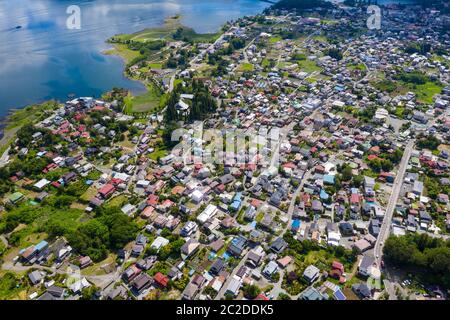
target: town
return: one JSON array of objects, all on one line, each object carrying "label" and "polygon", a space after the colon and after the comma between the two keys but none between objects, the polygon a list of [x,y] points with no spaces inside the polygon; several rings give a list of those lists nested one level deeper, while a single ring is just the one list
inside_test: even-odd
[{"label": "town", "polygon": [[[449,287],[450,181],[450,103],[449,6],[424,8],[418,5],[384,5],[381,30],[368,30],[366,7],[342,4],[295,11],[276,4],[259,15],[228,22],[217,35],[201,35],[176,24],[177,16],[167,20],[176,27],[166,30],[147,30],[134,35],[116,35],[108,41],[127,59],[126,75],[146,83],[150,92],[143,97],[131,97],[128,91],[116,87],[101,97],[73,97],[65,103],[47,102],[33,123],[23,124],[0,160],[0,192],[3,202],[0,213],[0,299],[71,300],[222,300],[405,300],[446,299]],[[224,146],[205,133],[209,128],[228,141]],[[176,148],[184,140],[184,149]]]}]

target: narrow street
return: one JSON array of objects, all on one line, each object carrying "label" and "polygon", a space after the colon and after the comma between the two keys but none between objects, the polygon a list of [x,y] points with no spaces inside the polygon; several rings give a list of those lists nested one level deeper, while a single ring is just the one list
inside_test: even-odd
[{"label": "narrow street", "polygon": [[380,232],[375,245],[374,252],[377,265],[380,267],[381,263],[382,250],[386,239],[389,236],[391,223],[397,202],[401,189],[402,183],[403,183],[407,165],[412,152],[415,140],[410,140],[405,148],[404,154],[399,166],[399,170],[393,185],[392,193],[387,206],[383,222],[380,229]]}]

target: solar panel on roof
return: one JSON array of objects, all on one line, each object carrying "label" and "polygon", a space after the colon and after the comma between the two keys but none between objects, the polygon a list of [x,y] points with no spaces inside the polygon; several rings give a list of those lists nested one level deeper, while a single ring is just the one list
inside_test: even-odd
[{"label": "solar panel on roof", "polygon": [[334,296],[336,299],[337,300],[346,300],[346,298],[344,294],[343,294],[341,290],[338,290],[334,292]]}]

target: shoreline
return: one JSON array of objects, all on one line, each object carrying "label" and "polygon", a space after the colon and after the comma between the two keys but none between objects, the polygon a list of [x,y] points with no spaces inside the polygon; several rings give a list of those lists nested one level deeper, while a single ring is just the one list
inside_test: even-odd
[{"label": "shoreline", "polygon": [[[182,15],[177,13],[176,15],[167,17],[164,21],[163,25],[154,27],[146,28],[136,32],[128,34],[116,34],[105,41],[111,46],[111,47],[102,51],[103,55],[115,56],[120,57],[125,65],[125,69],[123,72],[124,76],[129,80],[138,81],[146,85],[145,81],[141,79],[130,77],[126,72],[127,65],[136,58],[142,57],[142,54],[136,51],[127,48],[126,44],[119,42],[122,39],[132,40],[142,38],[140,37],[148,36],[148,38],[144,38],[143,42],[152,41],[164,40],[168,42],[175,42],[180,40],[170,38],[177,29],[181,28],[191,33],[193,40],[191,41],[199,41],[203,38],[205,38],[203,42],[209,42],[213,41],[207,37],[217,38],[221,33],[222,28],[227,24],[220,25],[217,31],[208,33],[198,33],[192,28],[181,23]],[[170,50],[164,47],[160,51],[152,54],[156,55],[163,51]],[[115,38],[119,38],[118,42],[113,42]]]}]

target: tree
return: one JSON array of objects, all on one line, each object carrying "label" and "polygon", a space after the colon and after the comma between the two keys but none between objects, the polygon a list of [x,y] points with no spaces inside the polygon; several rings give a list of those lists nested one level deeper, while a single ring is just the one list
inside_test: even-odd
[{"label": "tree", "polygon": [[168,100],[164,118],[165,123],[168,123],[179,120],[179,115],[176,106],[179,101],[180,97],[179,98],[179,93],[175,92],[172,92]]},{"label": "tree", "polygon": [[109,233],[108,228],[99,221],[95,219],[93,219],[79,226],[75,232],[70,233],[68,239],[72,247],[76,249],[80,254],[90,256],[93,261],[100,261],[106,258],[107,252],[107,247],[109,244]]},{"label": "tree", "polygon": [[432,238],[426,234],[419,235],[417,234],[411,234],[398,237],[392,236],[387,239],[383,251],[386,262],[399,267],[417,270],[417,271],[425,281],[429,283],[441,285],[446,289],[450,288],[450,278],[449,274],[450,266],[450,241],[437,238]]},{"label": "tree", "polygon": [[86,288],[82,291],[82,295],[80,299],[81,300],[92,300],[95,298],[95,294],[99,291],[99,288],[94,285],[89,286],[91,287]]},{"label": "tree", "polygon": [[356,175],[358,176],[354,176],[352,181],[352,185],[357,188],[361,186],[364,180],[364,177],[361,175]]},{"label": "tree", "polygon": [[278,298],[278,300],[292,300],[290,296],[287,294],[283,293],[279,293]]},{"label": "tree", "polygon": [[340,60],[342,60],[343,56],[342,52],[338,49],[336,48],[332,48],[325,51],[325,55],[327,55],[339,61]]},{"label": "tree", "polygon": [[344,181],[350,181],[352,177],[352,168],[350,166],[346,165],[345,165],[341,173],[343,182]]},{"label": "tree", "polygon": [[250,299],[254,299],[260,294],[261,290],[258,286],[254,285],[244,285],[243,289],[244,295],[246,298]]}]

